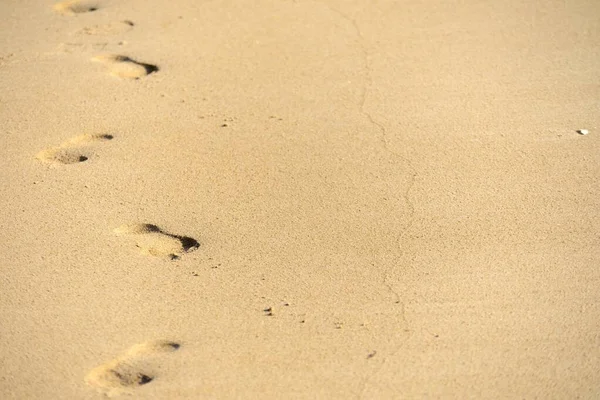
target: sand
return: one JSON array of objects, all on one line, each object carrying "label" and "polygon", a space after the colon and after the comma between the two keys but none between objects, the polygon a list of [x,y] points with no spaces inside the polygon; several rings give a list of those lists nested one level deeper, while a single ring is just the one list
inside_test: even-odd
[{"label": "sand", "polygon": [[0,1],[0,230],[0,399],[99,399],[107,396],[142,399],[217,399],[600,398],[600,79],[600,4],[597,0],[415,1],[288,1],[106,0],[56,3],[49,0]]}]

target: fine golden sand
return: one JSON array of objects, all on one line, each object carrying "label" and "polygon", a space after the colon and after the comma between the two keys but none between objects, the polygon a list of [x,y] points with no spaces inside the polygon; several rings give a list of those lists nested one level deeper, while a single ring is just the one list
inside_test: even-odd
[{"label": "fine golden sand", "polygon": [[0,399],[100,399],[106,396],[141,399],[405,399],[421,398],[594,399],[600,397],[600,7],[598,0],[294,1],[100,0],[96,1],[6,0],[0,2],[0,238]]}]

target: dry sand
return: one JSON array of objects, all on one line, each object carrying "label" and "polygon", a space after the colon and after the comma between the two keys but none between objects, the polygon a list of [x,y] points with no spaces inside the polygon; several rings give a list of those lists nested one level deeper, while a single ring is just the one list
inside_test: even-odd
[{"label": "dry sand", "polygon": [[301,1],[100,0],[55,6],[51,0],[4,0],[0,2],[0,235],[0,399],[100,399],[105,394],[143,399],[258,398],[382,399],[387,398],[596,398],[600,397],[600,5],[597,0]]}]

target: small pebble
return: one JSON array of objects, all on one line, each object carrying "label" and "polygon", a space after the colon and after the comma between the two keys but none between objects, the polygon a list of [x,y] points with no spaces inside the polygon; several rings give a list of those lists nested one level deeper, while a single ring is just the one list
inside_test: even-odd
[{"label": "small pebble", "polygon": [[582,135],[586,135],[590,132],[586,129],[581,129],[577,131],[577,132]]}]

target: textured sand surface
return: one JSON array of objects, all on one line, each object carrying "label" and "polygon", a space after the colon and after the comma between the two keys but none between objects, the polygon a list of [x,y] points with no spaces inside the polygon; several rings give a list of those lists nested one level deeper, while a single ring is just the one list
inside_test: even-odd
[{"label": "textured sand surface", "polygon": [[0,12],[0,399],[100,399],[105,395],[139,399],[260,398],[380,399],[391,398],[596,398],[600,396],[600,7],[598,0],[294,1],[100,0],[96,1],[2,0]]}]

